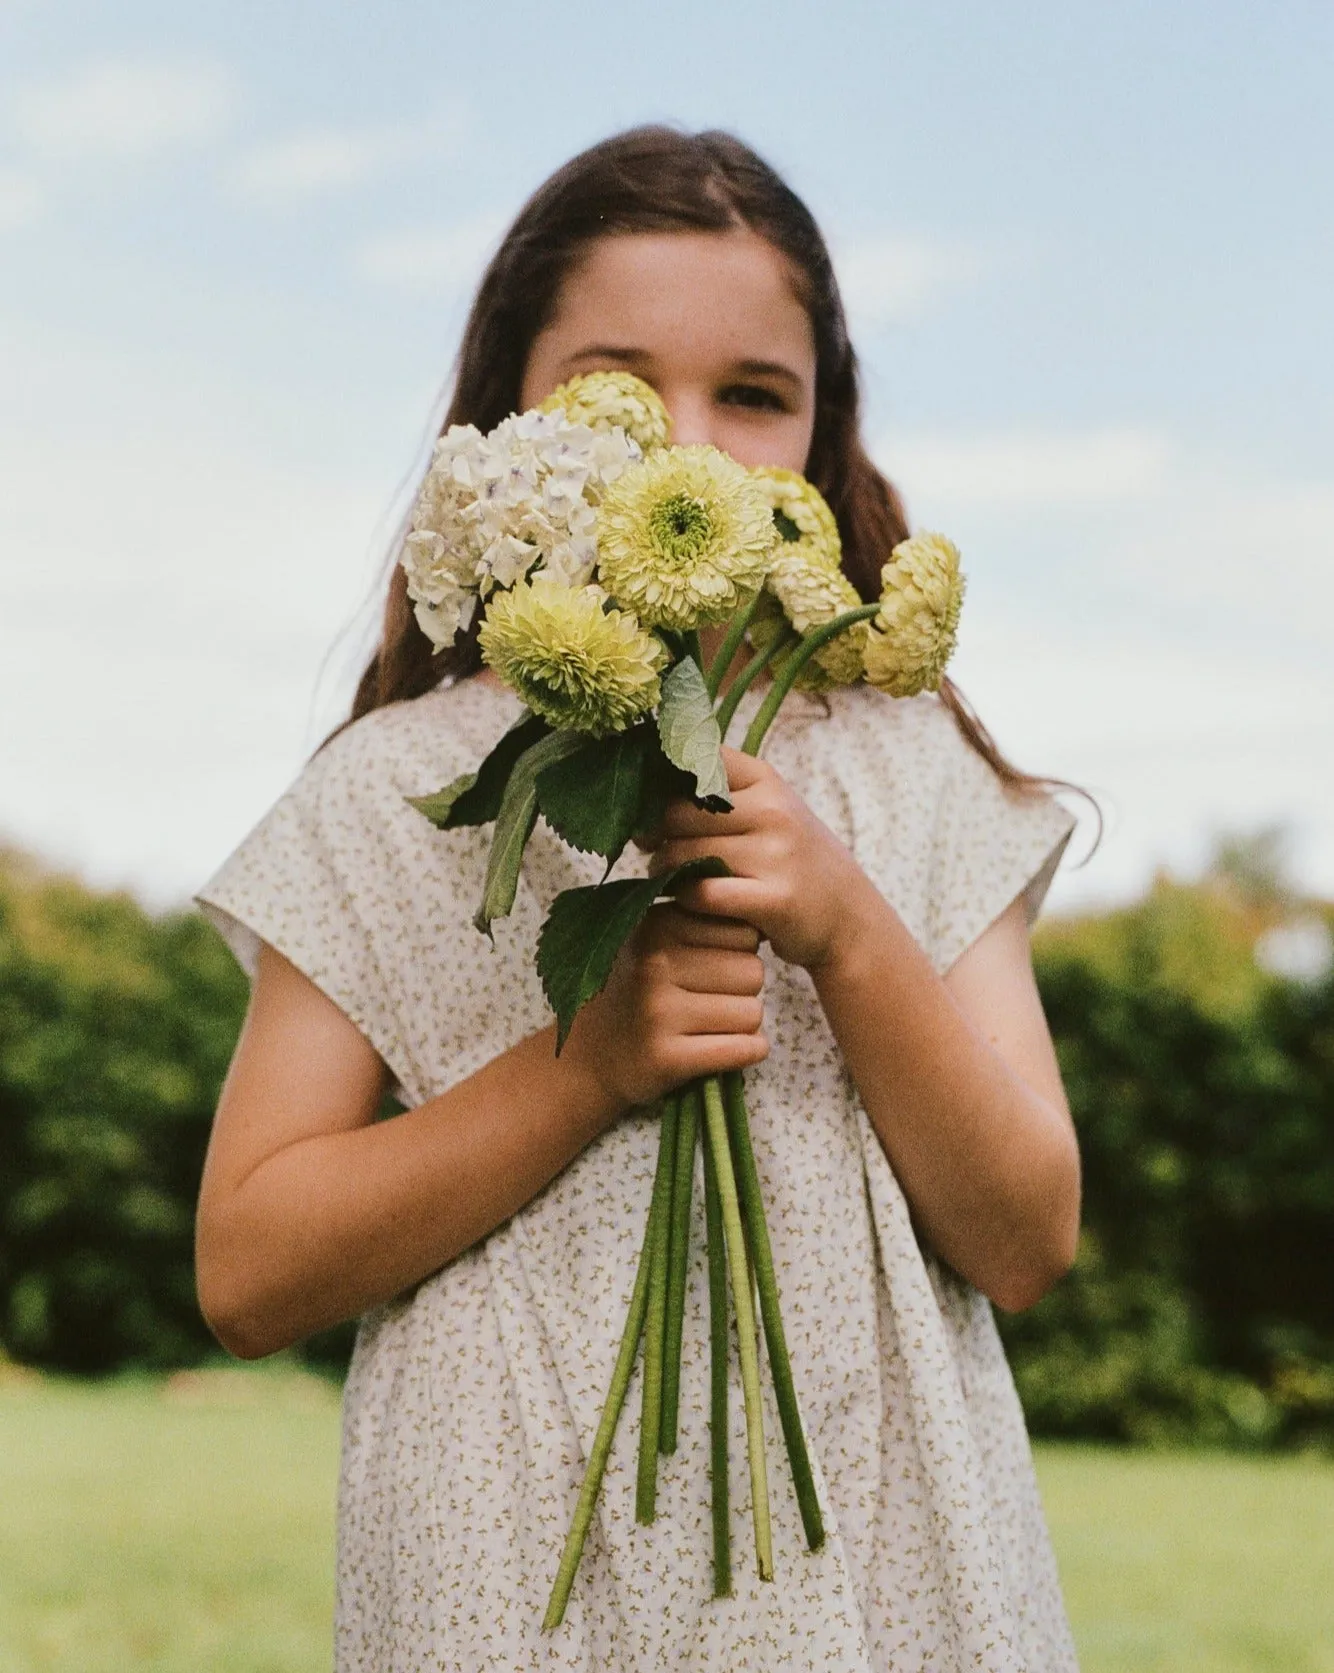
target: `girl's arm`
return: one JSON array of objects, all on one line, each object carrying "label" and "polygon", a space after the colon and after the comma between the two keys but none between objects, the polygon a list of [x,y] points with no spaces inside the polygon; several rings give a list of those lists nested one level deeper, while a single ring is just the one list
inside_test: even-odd
[{"label": "girl's arm", "polygon": [[681,897],[692,910],[746,919],[768,938],[779,956],[807,968],[860,1096],[926,1240],[956,1270],[1006,1310],[1030,1306],[1067,1270],[1074,1256],[1079,1214],[1079,1163],[1076,1141],[1031,966],[1022,906],[1017,902],[940,978],[901,920],[843,846],[771,767],[729,750],[726,754],[735,805],[728,815],[704,815],[687,803],[672,804],[653,866],[665,868],[702,853],[718,853],[737,875],[699,882]]},{"label": "girl's arm", "polygon": [[766,1053],[760,996],[764,976],[753,929],[660,906],[618,961],[606,990],[582,1011],[558,1059],[550,1027],[525,1039],[443,1094],[387,1121],[374,1121],[386,1082],[385,1066],[368,1042],[331,1000],[274,949],[263,946],[250,1007],[221,1098],[204,1171],[197,1225],[197,1278],[202,1311],[224,1347],[243,1357],[260,1357],[403,1292],[481,1238],[527,1203],[589,1143],[633,1105],[650,1104],[684,1079],[759,1062]]}]

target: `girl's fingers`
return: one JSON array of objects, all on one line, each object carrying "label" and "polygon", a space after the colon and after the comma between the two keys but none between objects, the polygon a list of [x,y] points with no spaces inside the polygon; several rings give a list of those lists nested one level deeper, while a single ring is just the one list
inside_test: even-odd
[{"label": "girl's fingers", "polygon": [[649,875],[661,875],[689,861],[706,857],[719,857],[735,872],[748,873],[758,858],[757,839],[750,835],[715,833],[707,836],[668,838],[652,854],[648,867]]},{"label": "girl's fingers", "polygon": [[703,947],[685,947],[674,952],[671,963],[671,978],[677,986],[691,993],[756,997],[762,992],[764,984],[764,968],[758,957],[749,952],[735,952]]},{"label": "girl's fingers", "polygon": [[758,949],[760,938],[757,932],[747,923],[715,915],[703,916],[685,910],[678,904],[665,904],[654,907],[650,913],[646,932],[651,944],[659,947],[680,946],[719,949],[732,952],[753,953]]},{"label": "girl's fingers", "polygon": [[729,787],[734,797],[734,806],[729,812],[713,813],[698,807],[688,799],[678,799],[668,803],[659,832],[654,833],[654,846],[661,836],[707,836],[713,834],[739,834],[755,827],[756,809],[748,804],[744,793],[766,778],[773,776],[773,768],[726,746],[723,751],[723,759],[728,772]]},{"label": "girl's fingers", "polygon": [[679,1051],[675,1054],[674,1075],[678,1082],[750,1067],[763,1061],[769,1053],[769,1042],[761,1031],[731,1035],[721,1034],[700,1034],[681,1041]]},{"label": "girl's fingers", "polygon": [[763,1005],[758,997],[736,996],[711,992],[698,993],[680,990],[672,1003],[673,1033],[690,1036],[719,1034],[732,1035],[752,1034],[758,1032],[763,1022]]},{"label": "girl's fingers", "polygon": [[768,884],[746,877],[706,878],[683,889],[679,898],[682,906],[692,914],[730,919],[744,916],[750,923],[762,924],[774,906],[773,892]]},{"label": "girl's fingers", "polygon": [[729,787],[733,792],[742,791],[772,776],[776,776],[774,769],[759,759],[734,748],[724,745],[721,752],[723,763],[728,775]]}]

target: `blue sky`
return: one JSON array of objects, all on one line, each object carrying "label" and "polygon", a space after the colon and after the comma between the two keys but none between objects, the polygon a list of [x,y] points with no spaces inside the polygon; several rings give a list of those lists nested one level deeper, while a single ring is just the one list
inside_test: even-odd
[{"label": "blue sky", "polygon": [[972,581],[957,675],[1006,747],[1026,765],[1085,781],[1105,798],[1111,828],[1098,857],[1057,884],[1063,904],[1131,893],[1162,863],[1189,873],[1218,831],[1285,822],[1305,881],[1334,894],[1334,217],[1330,213],[1334,13],[1327,5],[1067,4],[540,6],[230,4],[85,6],[0,0],[0,754],[0,835],[160,902],[188,893],[278,794],[345,699],[388,520],[446,376],[471,285],[507,218],[548,171],[587,142],[639,119],[731,127],[769,156],[808,201],[833,242],[866,372],[868,437],[921,525],[946,528],[962,545]]}]

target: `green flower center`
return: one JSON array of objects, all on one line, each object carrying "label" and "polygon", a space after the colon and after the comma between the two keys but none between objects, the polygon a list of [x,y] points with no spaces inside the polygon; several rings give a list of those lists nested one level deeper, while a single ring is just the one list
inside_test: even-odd
[{"label": "green flower center", "polygon": [[675,564],[689,563],[698,559],[712,540],[714,533],[714,522],[706,505],[701,500],[680,491],[664,499],[653,506],[649,519],[649,529],[654,544],[663,555]]}]

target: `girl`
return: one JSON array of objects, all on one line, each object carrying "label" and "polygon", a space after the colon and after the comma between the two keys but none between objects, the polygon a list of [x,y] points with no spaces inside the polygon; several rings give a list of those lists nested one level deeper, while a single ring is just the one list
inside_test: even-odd
[{"label": "girl", "polygon": [[[676,803],[655,840],[654,866],[717,852],[733,871],[654,911],[559,1055],[531,958],[537,928],[554,893],[595,874],[546,830],[533,837],[517,906],[492,945],[470,926],[490,833],[434,831],[405,801],[476,765],[519,706],[479,665],[474,642],[434,659],[394,572],[380,642],[342,729],[199,897],[254,976],[253,1001],[219,1108],[199,1205],[198,1268],[202,1308],[228,1349],[260,1357],[338,1320],[364,1315],[347,1387],[339,1520],[337,1666],[346,1673],[434,1668],[1052,1670],[1075,1666],[1022,1422],[988,1305],[1029,1306],[1071,1263],[1079,1219],[1077,1150],[1029,960],[1026,934],[1070,833],[1070,815],[1004,760],[955,692],[894,702],[863,686],[787,703],[762,764],[728,752],[734,810],[718,817]],[[682,442],[712,442],[741,461],[803,470],[826,495],[841,524],[846,572],[867,598],[904,523],[896,497],[861,449],[854,360],[827,251],[806,209],[756,156],[731,137],[646,128],[596,146],[560,170],[526,205],[487,272],[468,322],[448,421],[488,428],[577,373],[623,366],[656,385]],[[744,1067],[795,1372],[829,1534],[808,1554],[782,1466],[773,1465],[778,1584],[762,1584],[744,1562],[747,1504],[735,1503],[735,1596],[711,1597],[706,1284],[697,1223],[682,1365],[681,1435],[651,1527],[634,1523],[634,1425],[622,1424],[565,1625],[548,1635],[539,1627],[624,1319],[656,1156],[655,1100],[694,1076]],[[744,1456],[740,1388],[733,1388],[733,1458]],[[407,1112],[375,1121],[387,1085]]]}]

